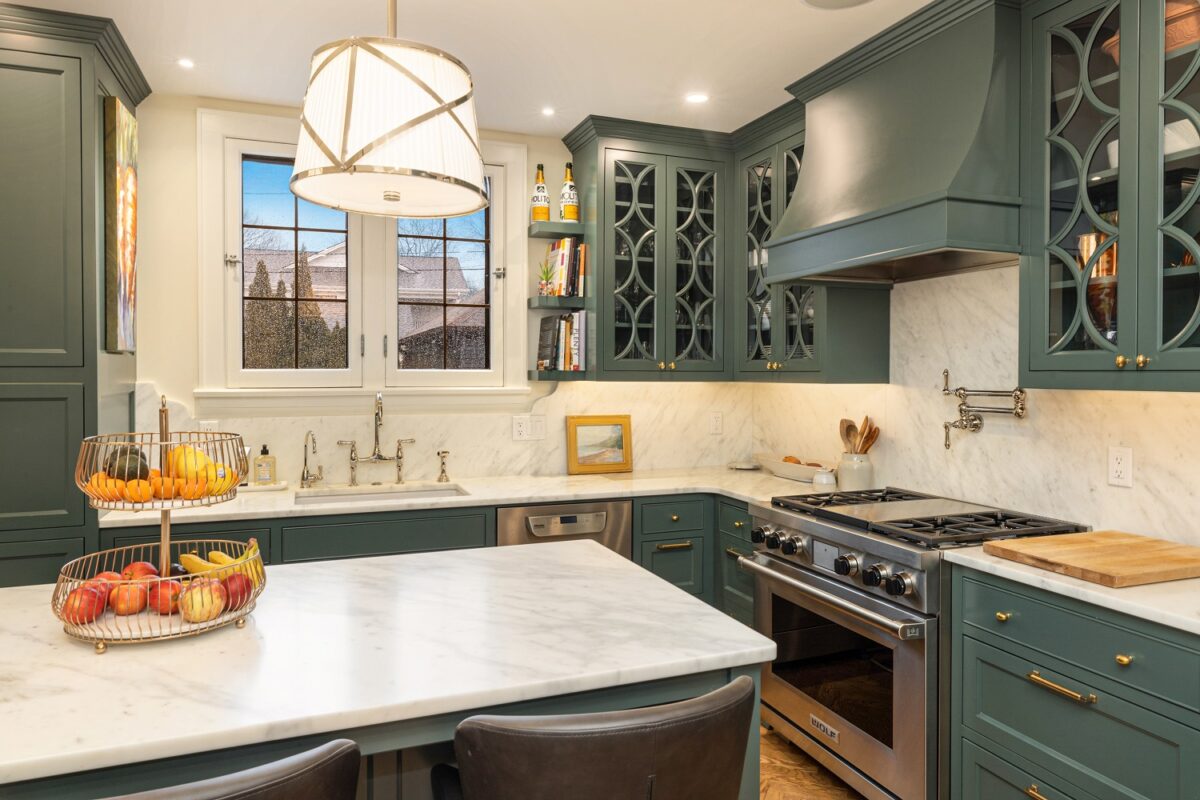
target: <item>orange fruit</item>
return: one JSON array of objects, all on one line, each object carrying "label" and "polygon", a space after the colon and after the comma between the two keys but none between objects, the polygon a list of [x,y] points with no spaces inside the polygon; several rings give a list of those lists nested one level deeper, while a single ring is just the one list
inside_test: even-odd
[{"label": "orange fruit", "polygon": [[158,468],[154,468],[149,470],[148,480],[152,481],[156,478],[161,478],[161,472]]},{"label": "orange fruit", "polygon": [[92,474],[88,482],[86,489],[87,494],[93,498],[102,500],[106,499],[104,489],[104,487],[108,479],[107,473],[102,470]]},{"label": "orange fruit", "polygon": [[126,482],[120,479],[108,478],[104,487],[105,499],[114,502],[124,501],[125,497],[125,488]]},{"label": "orange fruit", "polygon": [[153,491],[151,483],[147,480],[133,480],[126,482],[124,489],[124,499],[133,503],[144,503],[150,501],[153,496]]},{"label": "orange fruit", "polygon": [[199,480],[188,482],[182,482],[181,479],[177,479],[177,483],[183,483],[179,491],[179,495],[182,499],[191,500],[196,500],[204,497],[207,492],[207,482],[204,480]]},{"label": "orange fruit", "polygon": [[181,495],[181,491],[184,484],[183,479],[178,479],[164,478],[160,476],[150,481],[153,497],[159,499],[173,499]]}]

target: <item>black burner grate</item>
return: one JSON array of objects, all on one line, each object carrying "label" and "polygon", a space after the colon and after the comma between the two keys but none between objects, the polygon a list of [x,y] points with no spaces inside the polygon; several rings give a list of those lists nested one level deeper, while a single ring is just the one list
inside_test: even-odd
[{"label": "black burner grate", "polygon": [[814,513],[827,507],[854,505],[873,503],[928,499],[934,499],[936,496],[888,487],[883,489],[824,493],[778,497],[771,499],[774,506],[807,513]]}]

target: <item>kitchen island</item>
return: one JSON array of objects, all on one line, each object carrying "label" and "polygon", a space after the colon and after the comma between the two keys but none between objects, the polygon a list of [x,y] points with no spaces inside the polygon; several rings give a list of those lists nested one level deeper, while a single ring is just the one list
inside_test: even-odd
[{"label": "kitchen island", "polygon": [[[592,541],[428,553],[268,567],[268,586],[244,630],[230,627],[196,638],[111,648],[104,656],[66,636],[48,608],[50,586],[0,589],[0,710],[0,798],[93,797],[188,781],[269,761],[341,735],[356,740],[367,755],[451,740],[455,724],[474,713],[563,713],[636,707],[697,696],[744,674],[758,682],[759,665],[774,658],[775,643]],[[757,711],[749,737],[741,800],[758,797]]]}]

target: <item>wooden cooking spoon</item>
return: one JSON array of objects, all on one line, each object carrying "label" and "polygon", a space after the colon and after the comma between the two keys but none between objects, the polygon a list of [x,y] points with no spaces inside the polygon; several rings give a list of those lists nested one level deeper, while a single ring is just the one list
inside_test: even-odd
[{"label": "wooden cooking spoon", "polygon": [[846,452],[851,454],[858,434],[857,427],[851,419],[842,418],[839,424],[839,433]]}]

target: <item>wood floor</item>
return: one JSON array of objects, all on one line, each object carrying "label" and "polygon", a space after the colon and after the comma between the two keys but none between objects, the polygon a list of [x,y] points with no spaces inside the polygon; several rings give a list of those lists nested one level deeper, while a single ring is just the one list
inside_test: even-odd
[{"label": "wood floor", "polygon": [[761,732],[761,765],[760,794],[761,800],[862,800],[861,796],[801,750],[782,737],[763,728]]}]

